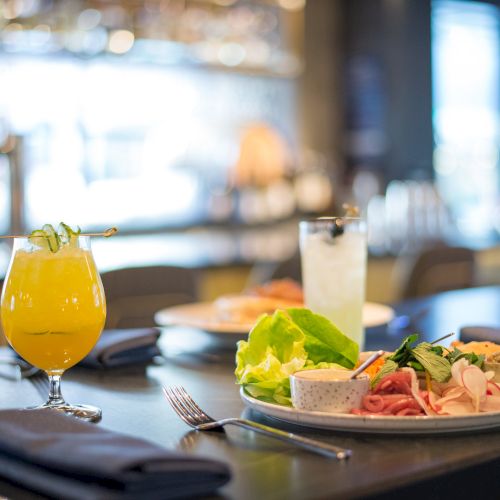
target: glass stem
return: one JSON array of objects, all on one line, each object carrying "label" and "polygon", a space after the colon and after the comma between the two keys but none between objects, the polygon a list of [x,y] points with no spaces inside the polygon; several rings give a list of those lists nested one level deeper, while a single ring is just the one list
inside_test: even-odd
[{"label": "glass stem", "polygon": [[65,403],[64,399],[61,392],[60,383],[61,379],[61,375],[54,375],[48,374],[49,382],[49,397],[47,405],[52,406],[60,405]]}]

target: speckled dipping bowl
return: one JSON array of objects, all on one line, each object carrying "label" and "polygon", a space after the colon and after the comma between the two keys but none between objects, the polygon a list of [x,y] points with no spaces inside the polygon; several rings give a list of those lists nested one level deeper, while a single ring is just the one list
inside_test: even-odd
[{"label": "speckled dipping bowl", "polygon": [[356,379],[349,380],[353,371],[337,369],[318,369],[297,372],[290,376],[291,395],[293,406],[298,409],[312,411],[318,411],[336,413],[349,413],[352,409],[361,407],[363,397],[369,390],[370,380],[367,374],[360,374]]}]

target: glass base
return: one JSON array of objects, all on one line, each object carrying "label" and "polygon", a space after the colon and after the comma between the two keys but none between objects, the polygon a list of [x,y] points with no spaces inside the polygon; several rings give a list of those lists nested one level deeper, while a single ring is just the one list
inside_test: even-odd
[{"label": "glass base", "polygon": [[60,411],[66,414],[85,421],[94,422],[99,422],[102,417],[102,412],[100,408],[94,406],[77,404],[74,405],[66,403],[58,404],[57,405],[45,403],[45,404],[37,406],[29,407],[28,409],[36,410],[40,410],[49,409]]}]

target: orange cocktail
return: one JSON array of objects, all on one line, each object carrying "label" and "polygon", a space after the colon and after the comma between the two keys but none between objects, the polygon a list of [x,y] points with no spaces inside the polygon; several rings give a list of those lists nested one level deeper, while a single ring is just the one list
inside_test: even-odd
[{"label": "orange cocktail", "polygon": [[64,371],[77,363],[87,355],[96,343],[104,326],[106,315],[105,298],[101,280],[96,268],[90,247],[90,239],[72,231],[68,226],[61,224],[58,234],[51,225],[46,225],[43,230],[34,231],[29,237],[15,238],[13,253],[3,289],[1,301],[1,319],[6,338],[15,351],[25,360],[46,372],[50,381],[50,392],[48,401],[41,408],[53,408],[90,420],[98,420],[102,414],[98,408],[82,405],[68,405],[60,392],[60,378]]},{"label": "orange cocktail", "polygon": [[2,322],[7,339],[17,353],[30,363],[50,373],[61,373],[78,362],[86,356],[95,344],[104,326],[106,311],[103,290],[90,249],[67,246],[53,254],[49,249],[39,248],[31,251],[22,249],[15,251],[1,306]]}]

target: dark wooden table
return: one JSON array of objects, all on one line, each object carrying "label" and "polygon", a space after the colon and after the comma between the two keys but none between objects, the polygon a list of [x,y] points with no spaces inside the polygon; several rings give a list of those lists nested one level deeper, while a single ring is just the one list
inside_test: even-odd
[{"label": "dark wooden table", "polygon": [[[111,371],[99,371],[74,368],[63,377],[63,391],[68,401],[94,403],[103,409],[103,427],[145,438],[170,448],[219,459],[229,464],[233,472],[233,480],[220,491],[220,498],[252,500],[338,498],[402,498],[423,495],[427,498],[498,498],[500,481],[500,431],[442,436],[380,436],[308,429],[282,423],[246,409],[241,401],[234,380],[234,350],[214,344],[213,338],[192,330],[173,328],[165,332],[161,340],[164,357],[162,362],[143,369],[122,369]],[[422,338],[433,339],[470,324],[500,326],[500,287],[488,287],[446,293],[429,298],[396,305],[397,314],[414,315],[415,324],[407,331],[384,327],[368,330],[366,348],[394,348],[403,336],[414,330],[422,331]],[[194,433],[172,412],[162,395],[161,386],[182,384],[211,416],[220,417],[244,415],[254,420],[353,449],[353,457],[344,463],[330,460],[245,430],[228,428],[226,434]],[[40,396],[28,381],[10,382],[0,378],[1,408],[20,407],[39,402]],[[0,493],[11,498],[36,498],[27,492],[6,484],[1,484]]]}]

